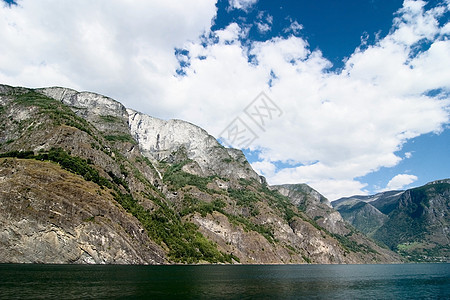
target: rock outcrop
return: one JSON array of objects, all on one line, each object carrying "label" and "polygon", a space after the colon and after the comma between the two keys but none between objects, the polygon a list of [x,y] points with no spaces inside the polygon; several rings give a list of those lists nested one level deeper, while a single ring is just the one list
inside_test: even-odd
[{"label": "rock outcrop", "polygon": [[215,138],[199,127],[185,121],[179,120],[169,120],[167,121],[156,118],[128,109],[129,122],[130,132],[138,143],[141,150],[144,155],[157,161],[177,162],[180,158],[176,154],[181,154],[183,158],[191,159],[195,163],[197,168],[192,167],[192,171],[186,168],[187,172],[194,172],[195,175],[206,176],[217,175],[223,177],[238,179],[241,178],[259,180],[259,176],[253,170],[246,159],[242,151],[235,149],[228,149],[219,144]]},{"label": "rock outcrop", "polygon": [[151,241],[140,223],[117,204],[109,191],[100,189],[97,185],[62,169],[58,165],[48,162],[10,158],[0,158],[0,257],[3,262],[22,263],[62,263],[113,264],[161,264],[167,262],[163,249]]}]

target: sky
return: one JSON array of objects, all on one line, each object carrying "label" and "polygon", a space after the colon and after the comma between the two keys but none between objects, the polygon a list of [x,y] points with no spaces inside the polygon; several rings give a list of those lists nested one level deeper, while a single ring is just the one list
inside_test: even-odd
[{"label": "sky", "polygon": [[256,171],[267,178],[269,184],[307,183],[331,200],[356,194],[365,195],[393,189],[404,189],[422,185],[430,181],[450,177],[450,22],[450,0],[417,1],[381,0],[279,0],[202,0],[132,1],[0,0],[0,83],[16,86],[36,87],[59,86],[100,93],[122,102],[126,106],[161,119],[183,119],[204,128],[224,145],[242,149]]}]

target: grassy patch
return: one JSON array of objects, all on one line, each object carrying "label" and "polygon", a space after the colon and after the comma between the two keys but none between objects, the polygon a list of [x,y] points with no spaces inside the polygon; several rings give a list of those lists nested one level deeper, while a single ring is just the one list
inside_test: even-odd
[{"label": "grassy patch", "polygon": [[55,162],[59,164],[62,168],[67,170],[73,173],[80,175],[87,181],[92,181],[96,183],[101,186],[112,187],[110,182],[105,178],[100,176],[98,171],[96,169],[89,165],[87,160],[77,157],[72,156],[60,148],[53,148],[47,152],[42,152],[36,155],[35,155],[33,151],[13,151],[1,154],[0,153],[0,157],[14,157],[18,158],[27,159],[46,160]]},{"label": "grassy patch", "polygon": [[105,135],[104,137],[107,141],[116,142],[128,142],[133,144],[137,144],[137,143],[130,134],[118,134],[114,135]]},{"label": "grassy patch", "polygon": [[109,115],[101,115],[99,116],[101,120],[107,123],[121,123],[124,121],[120,118],[115,116]]},{"label": "grassy patch", "polygon": [[416,242],[406,242],[408,243],[404,243],[397,245],[398,252],[399,251],[407,252],[422,246],[422,243]]},{"label": "grassy patch", "polygon": [[207,214],[211,214],[214,211],[223,212],[223,208],[227,205],[225,202],[219,199],[215,199],[211,202],[200,201],[200,200],[195,198],[188,194],[184,194],[183,204],[184,208],[181,210],[180,215],[183,216],[196,212],[200,213],[202,217],[206,217]]},{"label": "grassy patch", "polygon": [[202,177],[185,172],[181,170],[183,166],[190,162],[190,160],[186,160],[179,163],[173,165],[169,167],[166,171],[163,176],[163,181],[170,184],[176,190],[189,185],[191,186],[195,186],[202,191],[210,193],[212,192],[207,188],[207,183],[211,182],[211,178]]}]

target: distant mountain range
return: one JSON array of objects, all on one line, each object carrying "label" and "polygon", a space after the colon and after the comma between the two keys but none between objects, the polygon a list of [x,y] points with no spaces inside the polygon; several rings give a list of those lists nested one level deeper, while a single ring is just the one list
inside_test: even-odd
[{"label": "distant mountain range", "polygon": [[[241,150],[225,148],[203,129],[182,120],[163,120],[128,109],[115,100],[98,94],[57,87],[36,89],[0,85],[0,263],[152,264],[197,263],[263,264],[314,263],[390,263],[408,261],[396,252],[413,257],[415,249],[426,249],[428,257],[447,257],[448,235],[448,181],[405,192],[386,193],[386,200],[362,200],[356,196],[348,206],[343,199],[332,204],[340,206],[335,210],[327,199],[305,184],[270,186],[252,169]],[[380,239],[391,225],[405,232],[404,236]],[[367,212],[352,207],[357,204],[367,207]],[[411,230],[407,225],[412,219],[415,223]],[[352,211],[361,213],[351,218]],[[411,235],[421,236],[416,241]],[[366,218],[368,224],[360,226]]]},{"label": "distant mountain range", "polygon": [[391,249],[414,261],[448,261],[450,252],[450,219],[449,215],[450,201],[450,178],[431,182],[423,186],[403,191],[389,191],[370,196],[355,196],[338,199],[331,204],[339,212],[345,220],[370,237],[386,245]]}]

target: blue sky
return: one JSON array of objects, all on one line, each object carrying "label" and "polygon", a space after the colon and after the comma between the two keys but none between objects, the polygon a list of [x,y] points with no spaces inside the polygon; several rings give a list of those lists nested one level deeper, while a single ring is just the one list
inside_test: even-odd
[{"label": "blue sky", "polygon": [[[260,0],[246,10],[229,10],[229,1],[219,1],[217,17],[213,29],[223,29],[231,23],[236,22],[240,24],[252,24],[256,20],[261,20],[261,16],[272,16],[272,25],[268,31],[261,32],[257,26],[253,26],[247,38],[262,41],[275,37],[289,35],[284,30],[293,19],[303,26],[299,35],[309,43],[311,49],[319,49],[323,54],[333,65],[330,70],[337,72],[344,66],[344,62],[364,41],[367,46],[374,44],[376,39],[384,38],[390,31],[394,17],[403,4],[402,0],[385,1],[381,0],[311,1],[264,1]],[[397,165],[387,168],[383,167],[376,171],[357,178],[368,185],[363,189],[371,194],[375,193],[386,188],[390,180],[399,174],[414,174],[415,178],[409,178],[392,187],[402,189],[418,186],[437,179],[450,177],[450,132],[448,129],[440,133],[428,133],[407,141],[396,154],[404,158],[406,152],[409,158],[401,160]],[[246,149],[245,153],[251,162],[258,161],[258,151],[250,151]],[[282,169],[290,165],[279,162],[275,164],[278,169]],[[432,7],[437,5],[440,1],[429,1],[426,7]],[[445,22],[445,17],[440,20]]]},{"label": "blue sky", "polygon": [[333,1],[327,0],[307,1],[303,0],[293,1],[258,1],[247,10],[229,10],[229,1],[218,2],[218,12],[214,29],[222,29],[232,22],[243,23],[251,23],[258,19],[258,15],[263,11],[265,16],[269,15],[273,17],[271,29],[266,32],[260,32],[255,26],[251,30],[249,38],[256,40],[266,40],[273,37],[287,35],[284,30],[292,21],[296,21],[303,26],[303,30],[298,34],[307,40],[312,49],[320,49],[323,53],[333,64],[335,69],[343,66],[342,60],[346,57],[350,56],[361,43],[361,37],[369,34],[369,40],[373,43],[375,34],[386,35],[390,30],[394,13],[402,6],[403,0],[353,0]]},{"label": "blue sky", "polygon": [[[403,189],[450,176],[449,144],[450,76],[450,47],[449,0],[418,1],[414,0],[326,0],[316,1],[220,0],[216,2],[208,0],[127,1],[123,0],[99,1],[82,0],[62,3],[57,0],[18,0],[17,4],[0,6],[0,83],[30,87],[61,86],[97,92],[112,97],[129,107],[163,119],[178,118],[197,124],[219,139],[224,144],[243,149],[254,169],[266,177],[271,184],[290,183],[308,183],[331,200],[355,194],[370,194],[389,189]],[[244,134],[237,139],[232,133],[236,129]]]}]

